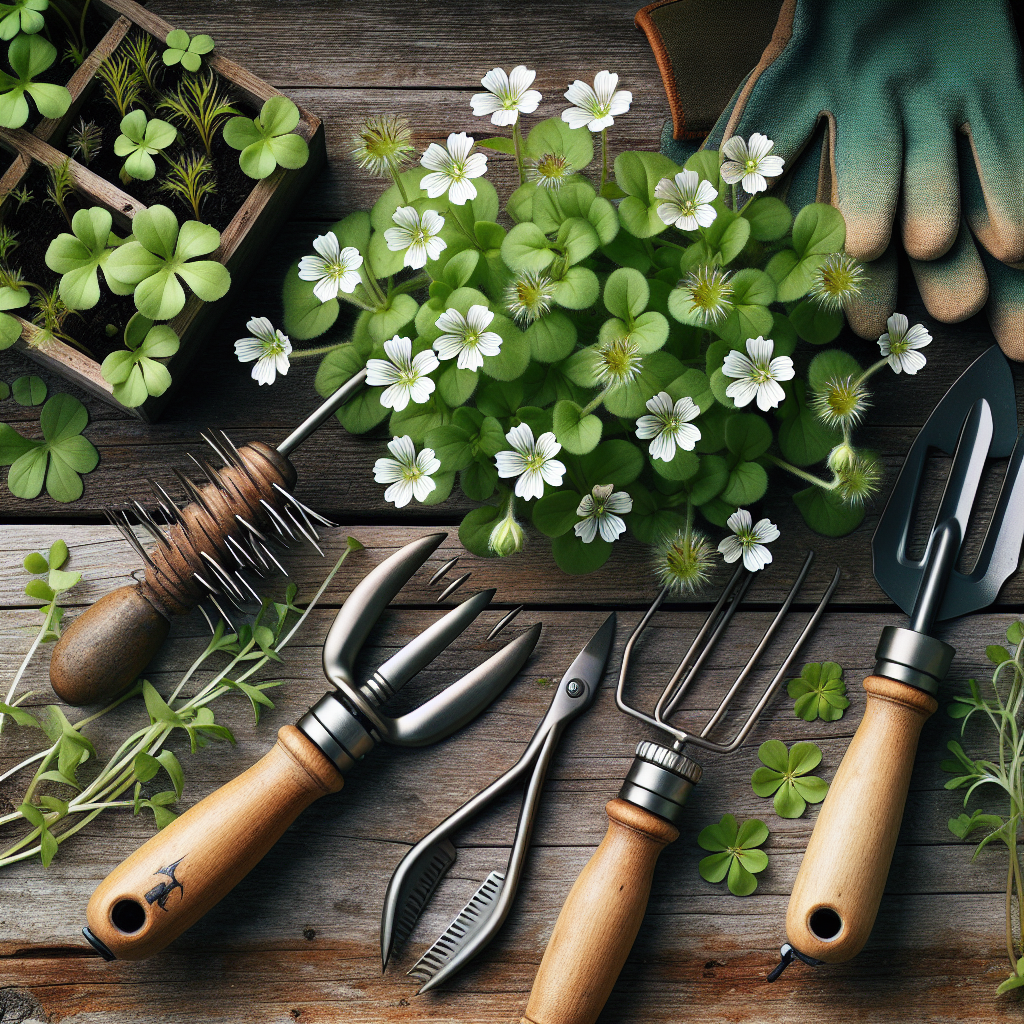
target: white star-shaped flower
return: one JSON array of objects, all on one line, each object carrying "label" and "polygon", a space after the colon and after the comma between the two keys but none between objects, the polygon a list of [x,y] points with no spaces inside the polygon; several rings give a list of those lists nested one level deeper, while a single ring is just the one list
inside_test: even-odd
[{"label": "white star-shaped flower", "polygon": [[449,134],[446,148],[432,142],[421,158],[421,165],[432,172],[422,178],[421,185],[430,198],[437,198],[448,192],[448,199],[455,205],[463,205],[477,196],[477,189],[470,179],[485,175],[487,168],[487,157],[481,153],[471,153],[475,140],[464,132]]},{"label": "white star-shaped flower", "polygon": [[447,249],[447,243],[438,236],[445,222],[443,217],[433,210],[425,210],[421,216],[414,207],[408,206],[398,208],[393,215],[393,221],[398,226],[387,229],[383,234],[390,251],[405,251],[404,266],[416,269],[423,268],[428,260],[436,260],[442,250]]},{"label": "white star-shaped flower", "polygon": [[878,342],[882,356],[886,358],[895,373],[905,372],[913,376],[926,365],[926,358],[918,350],[931,343],[932,337],[923,325],[917,324],[910,326],[906,315],[895,313],[887,319],[887,332],[881,335]]},{"label": "white star-shaped flower", "polygon": [[760,570],[773,561],[772,555],[765,545],[779,538],[780,533],[776,526],[767,518],[761,519],[754,525],[749,510],[739,509],[727,519],[727,525],[735,534],[720,541],[718,549],[727,563],[736,562],[742,555],[744,567],[751,572]]},{"label": "white star-shaped flower", "polygon": [[515,495],[524,499],[541,498],[546,482],[559,487],[566,470],[564,464],[553,457],[562,449],[552,432],[545,432],[535,441],[531,427],[524,423],[512,428],[505,436],[513,450],[496,453],[496,461],[499,477],[504,478],[516,477]]},{"label": "white star-shaped flower", "polygon": [[784,159],[776,155],[770,155],[775,143],[762,134],[754,132],[748,142],[737,136],[729,138],[721,149],[726,158],[721,167],[721,174],[724,181],[731,185],[741,182],[744,190],[751,195],[767,189],[767,178],[779,176],[783,172]]},{"label": "white star-shaped flower", "polygon": [[606,542],[614,542],[626,530],[626,524],[619,515],[631,512],[633,505],[633,500],[627,492],[614,492],[614,485],[594,486],[591,493],[583,497],[577,509],[577,515],[585,517],[574,525],[574,533],[585,543],[591,543],[599,533]]},{"label": "white star-shaped flower", "polygon": [[380,484],[390,484],[384,495],[386,501],[393,502],[397,509],[407,505],[413,497],[421,502],[437,487],[431,475],[439,470],[441,465],[432,449],[426,447],[418,454],[409,435],[401,437],[395,437],[387,446],[395,458],[378,458],[374,465],[374,480]]},{"label": "white star-shaped flower", "polygon": [[657,212],[662,221],[681,230],[691,231],[710,226],[716,218],[717,212],[711,204],[719,194],[709,181],[700,179],[697,172],[684,169],[673,178],[667,177],[660,180],[654,190],[655,197],[666,200],[658,206]]},{"label": "white star-shaped flower", "polygon": [[358,268],[362,266],[363,258],[356,248],[349,246],[342,249],[334,232],[330,231],[314,239],[313,246],[319,256],[303,256],[299,262],[298,277],[303,280],[315,282],[314,293],[322,303],[337,298],[340,293],[352,293],[361,280]]},{"label": "white star-shaped flower", "polygon": [[476,370],[481,367],[485,356],[494,356],[499,354],[502,342],[501,335],[486,329],[494,319],[494,313],[485,306],[480,304],[471,306],[466,316],[455,309],[449,309],[438,318],[436,326],[446,332],[433,342],[433,346],[441,360],[457,358],[457,368],[467,370]]},{"label": "white star-shaped flower", "polygon": [[381,406],[399,411],[404,410],[411,400],[414,404],[424,404],[435,389],[435,382],[427,375],[438,367],[439,363],[433,351],[428,349],[412,357],[412,344],[410,338],[396,336],[383,344],[388,360],[368,359],[366,366],[367,370],[366,383],[371,386],[384,386],[385,390],[380,397]]},{"label": "white star-shaped flower", "polygon": [[481,83],[488,92],[472,95],[471,102],[474,115],[479,116],[491,115],[491,122],[496,125],[505,126],[514,124],[521,113],[534,113],[542,98],[541,93],[530,88],[536,76],[536,71],[519,64],[509,75],[502,68],[494,68],[481,79]]},{"label": "white star-shaped flower", "polygon": [[561,118],[572,128],[587,127],[593,133],[599,132],[615,123],[613,118],[628,111],[632,101],[632,92],[624,90],[616,90],[619,75],[603,70],[596,74],[593,87],[578,79],[570,85],[564,95],[574,105],[562,111]]},{"label": "white star-shaped flower", "polygon": [[777,407],[786,395],[778,382],[791,380],[795,375],[792,358],[785,356],[772,357],[774,341],[760,336],[755,339],[748,339],[746,345],[747,355],[732,349],[726,356],[722,369],[724,374],[737,379],[726,388],[726,395],[733,399],[737,407],[744,407],[756,398],[758,408],[764,411]]},{"label": "white star-shaped flower", "polygon": [[256,361],[251,376],[261,385],[274,383],[277,373],[287,375],[289,368],[289,358],[292,348],[289,337],[279,330],[276,330],[266,317],[253,317],[246,325],[252,336],[235,341],[235,353],[240,362]]},{"label": "white star-shaped flower", "polygon": [[667,392],[662,391],[645,404],[651,415],[641,416],[637,421],[636,436],[641,439],[653,439],[649,447],[649,452],[652,458],[668,462],[674,458],[676,447],[689,451],[694,449],[696,442],[702,437],[699,428],[689,422],[700,414],[699,407],[688,397],[683,397],[674,403]]}]

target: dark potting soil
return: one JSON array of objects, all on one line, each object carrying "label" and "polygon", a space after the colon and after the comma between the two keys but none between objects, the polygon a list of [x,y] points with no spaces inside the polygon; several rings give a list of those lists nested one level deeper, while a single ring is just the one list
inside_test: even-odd
[{"label": "dark potting soil", "polygon": [[[223,232],[256,184],[239,167],[239,152],[223,142],[221,126],[215,134],[210,154],[206,154],[201,140],[192,127],[175,122],[166,110],[157,109],[160,100],[147,90],[135,106],[146,110],[147,117],[156,117],[173,124],[179,130],[179,140],[163,152],[176,159],[191,153],[207,156],[212,165],[216,191],[203,199],[200,206],[200,220]],[[132,179],[126,183],[119,177],[125,159],[115,155],[114,143],[120,132],[121,113],[105,96],[101,80],[96,81],[71,129],[83,121],[97,125],[102,133],[101,149],[88,165],[90,169],[146,205],[162,204],[171,208],[181,221],[196,218],[190,202],[179,194],[164,190],[160,185],[166,180],[167,160],[161,155],[154,156],[157,169],[156,177],[148,181]],[[214,73],[217,84],[239,114],[254,118],[259,112],[237,94],[226,80]],[[157,85],[164,92],[174,92],[185,72],[178,66],[168,68],[160,61],[157,72]],[[53,141],[55,146],[69,153],[67,138]],[[126,39],[142,34],[140,29],[133,29]],[[198,74],[204,76],[210,72],[204,67]],[[81,156],[75,158],[84,163]]]},{"label": "dark potting soil", "polygon": [[[45,255],[51,241],[63,232],[70,232],[69,224],[60,211],[47,197],[48,173],[41,165],[33,165],[20,183],[32,192],[34,199],[17,210],[11,199],[4,203],[4,223],[17,232],[18,246],[8,257],[7,262],[12,268],[19,268],[24,279],[50,290],[59,283],[60,277],[46,266]],[[72,312],[65,321],[63,331],[87,348],[90,356],[99,362],[108,354],[123,347],[123,333],[128,321],[136,311],[133,296],[115,296],[106,286],[100,270],[100,300],[92,309]],[[64,200],[69,216],[89,204],[85,197],[74,191]],[[16,312],[25,319],[32,320],[36,310],[30,305]],[[112,336],[107,335],[107,325],[113,325],[117,330]],[[30,289],[33,299],[39,294],[34,289]]]}]

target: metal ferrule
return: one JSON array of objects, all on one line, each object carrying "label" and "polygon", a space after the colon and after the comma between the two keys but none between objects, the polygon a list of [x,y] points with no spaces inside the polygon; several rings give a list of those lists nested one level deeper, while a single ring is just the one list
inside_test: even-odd
[{"label": "metal ferrule", "polygon": [[619,794],[620,798],[644,808],[674,824],[681,822],[685,804],[692,789],[702,776],[701,766],[683,754],[650,741],[642,741],[637,748],[636,756]]},{"label": "metal ferrule", "polygon": [[384,705],[397,691],[378,671],[374,673],[372,677],[358,687],[360,692],[369,700],[379,707]]},{"label": "metal ferrule", "polygon": [[888,626],[883,628],[876,651],[876,662],[872,674],[901,681],[933,695],[937,694],[939,685],[948,672],[955,651],[953,647],[926,634],[902,627]]},{"label": "metal ferrule", "polygon": [[345,772],[374,747],[375,741],[358,717],[349,710],[335,693],[327,693],[298,721],[297,726],[336,766],[340,771]]}]

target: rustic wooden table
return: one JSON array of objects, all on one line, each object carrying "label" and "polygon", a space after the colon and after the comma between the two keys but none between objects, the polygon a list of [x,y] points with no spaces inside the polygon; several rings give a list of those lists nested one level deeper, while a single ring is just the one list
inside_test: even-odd
[{"label": "rustic wooden table", "polygon": [[[153,832],[152,818],[110,812],[84,829],[47,869],[27,862],[6,870],[0,896],[0,1021],[517,1021],[567,889],[605,832],[604,803],[616,794],[643,728],[616,711],[611,687],[625,637],[656,590],[645,550],[625,540],[604,569],[583,581],[562,576],[538,540],[512,561],[464,558],[474,587],[497,586],[501,608],[527,603],[521,622],[543,621],[544,637],[525,673],[495,707],[455,738],[425,751],[379,749],[349,776],[344,790],[309,809],[243,884],[160,957],[144,963],[102,962],[80,937],[86,902],[97,882]],[[783,821],[749,787],[758,743],[769,737],[818,741],[830,779],[864,709],[860,679],[870,670],[879,627],[902,620],[870,574],[869,539],[885,493],[856,533],[837,542],[813,536],[784,497],[763,508],[782,529],[773,565],[751,590],[752,600],[708,670],[693,713],[705,712],[744,660],[809,546],[819,553],[789,638],[838,563],[844,580],[803,660],[839,660],[850,684],[851,707],[840,723],[802,722],[784,696],[769,709],[748,745],[728,760],[709,757],[680,840],[661,856],[645,923],[602,1021],[675,1021],[693,1014],[712,1020],[946,1021],[1019,1019],[1020,1004],[992,996],[1007,968],[1001,927],[1005,858],[991,851],[971,865],[971,845],[954,841],[945,822],[960,812],[960,796],[946,791],[939,762],[957,727],[941,712],[927,723],[885,900],[870,944],[851,964],[814,970],[796,965],[771,987],[763,979],[777,959],[788,895],[816,814]],[[146,426],[84,396],[101,462],[76,505],[17,501],[0,487],[0,679],[10,680],[31,641],[23,629],[39,620],[23,590],[22,557],[63,535],[87,580],[69,595],[73,612],[124,582],[137,563],[99,514],[104,505],[135,495],[147,474],[167,481],[208,424],[226,428],[236,441],[280,439],[314,402],[314,361],[300,363],[271,389],[258,389],[230,345],[252,314],[279,320],[278,290],[284,270],[331,221],[371,202],[379,186],[354,166],[348,154],[350,133],[370,111],[396,110],[412,118],[419,148],[453,130],[482,131],[467,102],[486,69],[525,62],[537,69],[543,116],[558,113],[567,82],[609,66],[634,93],[633,109],[615,125],[614,147],[655,148],[667,107],[656,65],[626,3],[558,0],[509,6],[487,0],[441,7],[415,2],[222,0],[199,8],[182,0],[154,0],[151,6],[175,25],[213,34],[220,49],[325,119],[330,169],[304,199],[255,278],[228,301],[222,332],[160,423]],[[445,990],[420,997],[404,972],[490,871],[505,863],[517,797],[462,835],[459,858],[398,962],[382,978],[377,944],[380,907],[389,876],[409,845],[517,758],[551,698],[550,685],[610,608],[620,612],[619,638],[596,707],[566,734],[552,766],[514,914],[498,939]],[[282,687],[256,727],[243,699],[219,711],[239,739],[187,757],[186,807],[252,764],[324,689],[319,649],[335,609],[364,571],[411,538],[441,526],[451,531],[435,562],[460,550],[455,529],[468,504],[458,498],[436,509],[386,507],[371,471],[381,440],[351,437],[330,423],[297,453],[298,495],[343,525],[328,537],[328,563],[352,533],[367,549],[352,556],[284,662]],[[926,371],[914,382],[879,376],[875,412],[862,438],[883,455],[889,487],[916,429],[957,374],[991,341],[982,318],[951,328],[929,320],[912,285],[900,294],[900,307],[935,334]],[[770,862],[755,895],[741,900],[699,878],[697,832],[727,811],[768,821]],[[672,668],[709,606],[691,601],[665,611],[645,643],[638,688],[648,700]],[[960,649],[953,677],[985,674],[984,645],[999,641],[1024,593],[1017,577],[989,613],[961,619],[941,634]],[[364,664],[375,664],[438,615],[423,572],[406,590],[371,638]],[[205,626],[196,615],[178,623],[147,677],[160,689],[205,647]],[[415,685],[422,692],[496,648],[475,628]],[[101,754],[144,713],[133,701],[90,729]],[[7,728],[0,743],[0,771],[32,750],[30,730]],[[308,595],[326,564],[308,552],[293,559],[295,578]],[[51,702],[44,657],[37,658],[23,684],[37,693],[28,706]],[[39,370],[19,356],[4,353],[2,379]],[[38,414],[6,401],[1,416],[14,424]],[[21,801],[14,779],[0,785],[0,806]],[[865,361],[873,347],[851,337],[843,340]],[[43,373],[52,390],[75,390]]]}]

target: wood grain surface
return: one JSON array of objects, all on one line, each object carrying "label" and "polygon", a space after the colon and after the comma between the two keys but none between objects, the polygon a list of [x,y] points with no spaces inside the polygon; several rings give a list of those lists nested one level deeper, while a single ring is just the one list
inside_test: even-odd
[{"label": "wood grain surface", "polygon": [[[344,791],[309,806],[247,879],[160,956],[144,963],[103,963],[79,934],[91,892],[114,867],[155,832],[152,818],[113,811],[86,826],[44,871],[37,860],[5,870],[0,891],[0,1022],[316,1022],[514,1022],[522,1018],[537,969],[568,890],[606,833],[605,803],[616,796],[644,728],[615,709],[613,689],[624,641],[657,590],[645,549],[627,540],[602,571],[581,581],[562,576],[538,534],[510,561],[462,557],[473,576],[460,594],[495,585],[497,603],[399,698],[413,704],[480,661],[507,639],[483,640],[506,607],[528,605],[510,632],[542,620],[544,635],[526,670],[494,707],[450,740],[422,750],[379,748],[347,775]],[[938,765],[959,729],[941,707],[968,676],[985,677],[984,646],[999,641],[1024,599],[1021,577],[1010,580],[992,611],[947,624],[938,636],[960,649],[936,714],[926,721],[879,919],[864,951],[849,963],[814,970],[796,964],[773,986],[763,982],[785,938],[786,905],[818,810],[784,821],[749,786],[763,739],[814,740],[823,748],[822,777],[831,779],[865,709],[863,688],[880,628],[905,622],[872,579],[869,539],[902,456],[940,395],[992,338],[981,316],[953,328],[929,320],[906,273],[898,307],[933,331],[928,366],[914,381],[879,374],[870,426],[859,435],[883,456],[887,483],[859,531],[837,542],[810,534],[783,491],[763,508],[783,530],[772,567],[757,581],[683,713],[694,724],[710,712],[757,642],[808,547],[819,555],[797,607],[724,732],[751,706],[839,563],[844,581],[800,661],[836,660],[844,667],[852,706],[838,723],[803,723],[784,694],[770,706],[746,745],[731,758],[707,757],[678,839],[658,858],[647,915],[600,1022],[756,1021],[901,1022],[1020,1020],[1020,1001],[993,997],[1007,970],[1002,931],[1005,856],[955,841],[945,823],[962,809]],[[330,169],[310,188],[248,285],[226,301],[222,333],[159,424],[145,425],[101,404],[11,351],[0,355],[0,380],[38,372],[53,391],[72,391],[87,404],[101,461],[75,505],[14,500],[0,483],[0,687],[16,672],[40,617],[23,591],[22,557],[63,535],[87,580],[68,595],[69,615],[127,582],[140,565],[100,515],[104,505],[146,494],[146,475],[170,484],[207,425],[226,428],[236,442],[281,440],[315,403],[315,359],[301,360],[271,389],[259,389],[231,350],[250,315],[280,318],[279,286],[286,269],[332,221],[373,201],[381,188],[349,158],[350,136],[367,112],[391,110],[410,116],[419,149],[455,130],[490,134],[468,105],[483,72],[524,62],[537,69],[543,116],[558,114],[567,83],[610,67],[634,94],[633,108],[612,130],[612,148],[655,148],[668,109],[653,56],[632,23],[635,6],[606,0],[430,5],[414,0],[373,5],[362,0],[220,0],[216,5],[154,0],[147,8],[185,30],[213,34],[218,50],[324,119]],[[553,760],[516,906],[495,942],[443,990],[419,997],[405,973],[491,871],[505,866],[519,797],[509,797],[458,836],[459,857],[386,976],[379,973],[378,920],[388,878],[411,844],[517,759],[550,702],[551,686],[611,608],[620,612],[619,636],[595,706],[568,730]],[[320,648],[336,609],[361,575],[401,545],[437,525],[455,527],[470,503],[393,510],[371,478],[382,436],[351,437],[330,422],[295,454],[298,496],[343,525],[326,536],[327,563],[308,549],[292,552],[286,564],[307,597],[352,533],[367,549],[352,555],[272,677],[282,679],[257,727],[241,694],[222,698],[217,714],[238,739],[191,754],[175,739],[188,779],[179,809],[190,806],[258,761],[324,690]],[[767,822],[769,865],[752,897],[738,898],[698,877],[698,832],[726,812]],[[630,684],[630,699],[650,707],[706,614],[706,600],[673,603],[653,621]],[[439,615],[428,570],[459,550],[456,530],[382,618],[364,650],[359,671],[372,669]],[[165,694],[208,642],[205,624],[195,613],[177,621],[146,676]],[[131,701],[88,728],[101,757],[147,718],[141,701]],[[37,733],[6,725],[0,738],[0,774],[35,750]],[[32,708],[53,702],[43,654],[22,681]],[[26,432],[38,431],[38,411],[5,402],[2,417]],[[502,193],[511,182],[507,161],[494,155],[491,176]],[[21,800],[16,778],[0,783],[0,807]],[[873,347],[848,335],[843,342],[864,362]],[[917,515],[924,524],[938,497],[931,488]],[[986,481],[982,507],[990,507],[998,480]]]}]

